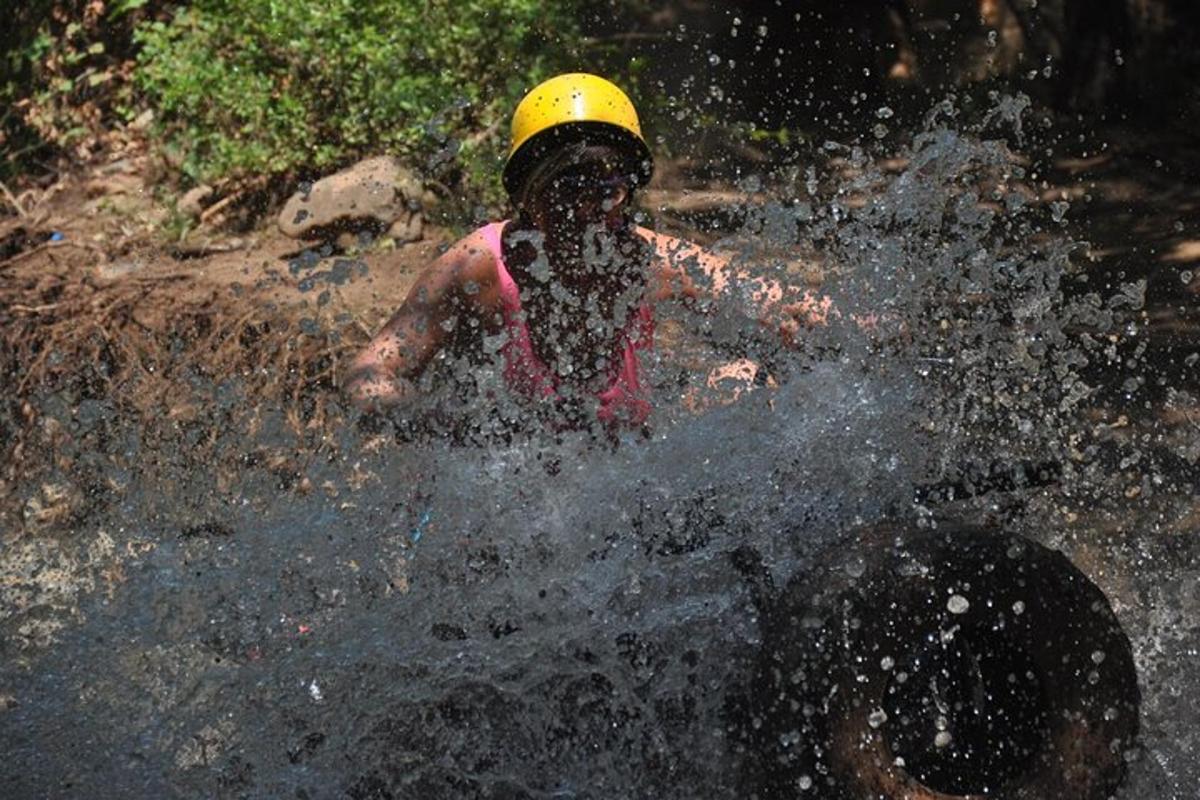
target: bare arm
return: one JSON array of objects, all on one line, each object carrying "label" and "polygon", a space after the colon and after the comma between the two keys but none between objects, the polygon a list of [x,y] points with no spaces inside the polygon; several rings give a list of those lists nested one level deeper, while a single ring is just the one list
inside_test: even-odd
[{"label": "bare arm", "polygon": [[[347,376],[346,391],[359,406],[396,404],[412,392],[411,379],[418,377],[444,343],[447,331],[461,314],[478,312],[481,298],[481,284],[487,282],[492,260],[486,244],[478,234],[472,234],[458,242],[426,269],[417,280],[400,308],[351,363]],[[464,289],[473,283],[471,292]]]},{"label": "bare arm", "polygon": [[[749,299],[757,306],[760,321],[766,322],[773,317],[781,318],[780,333],[789,343],[801,326],[825,325],[834,312],[831,299],[806,290],[798,297],[785,303],[786,286],[775,280],[736,271],[728,259],[690,242],[640,227],[638,232],[656,248],[660,265],[653,290],[654,299],[681,298],[695,300],[706,296],[719,297],[736,284],[748,288]],[[703,279],[698,285],[696,277]]]}]

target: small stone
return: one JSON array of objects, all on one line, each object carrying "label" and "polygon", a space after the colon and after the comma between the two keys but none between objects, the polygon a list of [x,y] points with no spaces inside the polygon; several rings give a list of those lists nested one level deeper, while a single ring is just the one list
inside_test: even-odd
[{"label": "small stone", "polygon": [[419,212],[414,212],[406,219],[396,221],[389,229],[387,235],[398,243],[409,243],[419,241],[423,235],[423,215]]},{"label": "small stone", "polygon": [[134,130],[141,131],[147,130],[153,122],[155,117],[153,109],[146,109],[133,120],[129,123],[128,127]]},{"label": "small stone", "polygon": [[120,173],[92,179],[85,186],[85,191],[89,197],[96,197],[116,195],[136,195],[144,189],[141,179],[135,175]]},{"label": "small stone", "polygon": [[41,532],[60,524],[66,523],[82,504],[82,497],[74,487],[63,484],[47,483],[42,485],[40,493],[29,498],[22,509],[25,528],[31,532]]},{"label": "small stone", "polygon": [[176,205],[176,211],[182,215],[193,218],[198,217],[203,209],[206,200],[212,196],[215,190],[210,186],[201,184],[186,192],[179,200]]},{"label": "small stone", "polygon": [[109,262],[101,262],[96,264],[97,275],[104,280],[116,280],[141,270],[146,266],[146,262],[139,258],[132,258]]}]

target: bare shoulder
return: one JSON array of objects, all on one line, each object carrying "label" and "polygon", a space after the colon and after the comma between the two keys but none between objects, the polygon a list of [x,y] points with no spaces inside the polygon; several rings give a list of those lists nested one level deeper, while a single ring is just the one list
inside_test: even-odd
[{"label": "bare shoulder", "polygon": [[435,305],[447,302],[458,304],[488,306],[492,305],[497,294],[498,277],[494,255],[482,230],[476,230],[454,242],[422,271],[412,288],[406,303],[428,304]]},{"label": "bare shoulder", "polygon": [[495,282],[497,273],[494,255],[482,229],[470,233],[455,242],[431,264],[430,269],[444,274],[456,284],[461,285],[471,282],[478,284]]}]

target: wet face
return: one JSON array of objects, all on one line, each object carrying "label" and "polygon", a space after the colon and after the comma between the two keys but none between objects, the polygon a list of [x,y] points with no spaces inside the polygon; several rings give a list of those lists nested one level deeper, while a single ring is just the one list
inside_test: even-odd
[{"label": "wet face", "polygon": [[603,163],[567,168],[546,183],[545,187],[528,202],[527,210],[532,222],[545,234],[548,244],[555,249],[576,250],[589,235],[620,230],[627,225],[628,202],[631,196],[632,176],[623,173],[617,168]]},{"label": "wet face", "polygon": [[519,281],[535,350],[545,363],[561,366],[570,363],[570,375],[581,380],[606,369],[595,365],[610,358],[633,308],[639,303],[644,289],[647,254],[642,240],[632,233],[629,209],[634,179],[623,162],[592,158],[583,163],[573,163],[534,183],[522,206],[524,222],[537,230],[527,235],[526,264],[528,279]]},{"label": "wet face", "polygon": [[632,235],[630,204],[635,178],[628,170],[628,164],[616,154],[612,159],[585,156],[572,163],[567,164],[534,183],[523,207],[524,217],[539,232],[541,253],[547,265],[550,279],[559,289],[558,294],[572,295],[581,300],[600,296],[602,306],[608,307],[612,299],[633,284],[640,284],[644,265],[637,256],[636,237]]}]

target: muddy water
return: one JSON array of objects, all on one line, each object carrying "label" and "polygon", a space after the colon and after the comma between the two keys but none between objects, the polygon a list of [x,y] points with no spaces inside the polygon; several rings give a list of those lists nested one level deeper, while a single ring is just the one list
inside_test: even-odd
[{"label": "muddy water", "polygon": [[[762,634],[754,588],[731,554],[753,549],[777,585],[811,568],[823,548],[880,519],[917,530],[964,519],[1008,528],[1065,551],[1108,595],[1133,642],[1143,696],[1142,744],[1126,753],[1131,769],[1122,797],[1193,797],[1198,751],[1189,701],[1200,678],[1192,666],[1199,645],[1194,454],[1183,441],[1095,415],[1108,350],[1148,377],[1153,366],[1137,360],[1138,285],[1091,286],[1081,275],[1060,209],[1033,206],[1026,176],[1003,144],[940,126],[936,119],[912,144],[902,171],[883,173],[866,153],[831,142],[813,167],[776,177],[768,204],[745,211],[744,229],[724,243],[754,275],[790,277],[787,252],[819,253],[840,318],[806,336],[799,350],[782,350],[751,318],[738,290],[699,321],[682,308],[660,309],[684,331],[675,353],[650,366],[659,406],[648,437],[528,432],[463,446],[437,439],[403,446],[353,425],[336,431],[305,469],[309,493],[285,490],[265,465],[247,462],[230,485],[186,460],[187,439],[144,442],[99,400],[85,411],[112,426],[96,467],[117,454],[136,454],[119,502],[6,551],[0,725],[5,797],[742,797],[755,788],[738,711]],[[699,414],[683,410],[677,398],[704,383],[705,367],[735,355],[766,363],[780,382]],[[1057,463],[1056,482],[952,501],[920,487],[978,485],[973,475],[1018,463]],[[67,424],[83,413],[35,398]],[[261,443],[230,428],[230,451]],[[838,555],[851,570],[858,561],[852,545]],[[879,319],[866,329],[850,320],[869,312]]]}]

